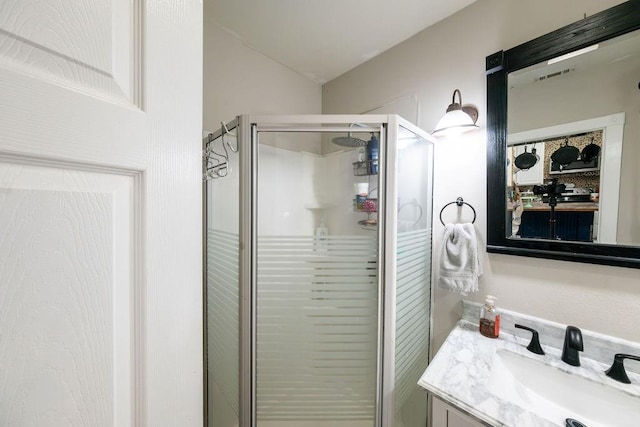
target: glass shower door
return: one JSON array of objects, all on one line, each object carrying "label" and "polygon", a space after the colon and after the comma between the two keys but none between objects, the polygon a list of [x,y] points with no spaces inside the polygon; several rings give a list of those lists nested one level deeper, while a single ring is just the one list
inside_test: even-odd
[{"label": "glass shower door", "polygon": [[[376,412],[378,337],[378,252],[377,227],[374,222],[364,225],[360,222],[374,217],[354,206],[354,183],[371,182],[369,191],[377,186],[377,175],[354,176],[355,151],[331,145],[330,137],[316,132],[258,132],[257,221],[258,225],[257,272],[256,418],[258,427],[374,427]],[[352,135],[369,140],[370,133],[356,131]]]}]

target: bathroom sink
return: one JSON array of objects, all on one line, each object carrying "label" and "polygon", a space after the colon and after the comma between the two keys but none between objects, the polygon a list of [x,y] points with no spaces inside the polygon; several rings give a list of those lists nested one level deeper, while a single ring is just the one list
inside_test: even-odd
[{"label": "bathroom sink", "polygon": [[588,427],[636,427],[640,419],[640,398],[616,388],[572,374],[568,373],[537,360],[517,354],[507,350],[499,349],[495,354],[488,384],[489,391],[499,397],[525,409],[560,426],[564,426],[567,418],[576,419]]}]

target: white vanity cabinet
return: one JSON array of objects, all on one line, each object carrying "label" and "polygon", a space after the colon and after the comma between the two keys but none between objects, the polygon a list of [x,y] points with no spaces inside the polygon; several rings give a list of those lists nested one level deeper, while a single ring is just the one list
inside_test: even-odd
[{"label": "white vanity cabinet", "polygon": [[[518,185],[542,185],[544,181],[545,148],[543,144],[535,144],[536,153],[540,158],[534,166],[527,170],[521,170],[515,169],[514,178]],[[525,146],[522,145],[513,147],[513,160],[519,155],[525,152],[525,147],[528,152],[531,152],[535,145],[527,145]]]},{"label": "white vanity cabinet", "polygon": [[454,407],[435,397],[432,397],[432,420],[431,427],[483,427],[485,425],[463,413]]}]

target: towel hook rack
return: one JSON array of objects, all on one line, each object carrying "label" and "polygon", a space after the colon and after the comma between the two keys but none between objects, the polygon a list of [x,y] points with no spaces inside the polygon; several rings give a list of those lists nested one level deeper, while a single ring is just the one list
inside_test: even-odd
[{"label": "towel hook rack", "polygon": [[455,203],[458,207],[462,207],[464,205],[465,205],[469,206],[473,212],[473,217],[472,224],[475,223],[476,217],[476,212],[472,205],[464,201],[462,197],[458,197],[456,200],[451,202],[444,205],[441,210],[439,216],[440,221],[444,226],[445,224],[442,218],[442,214],[445,208]]}]

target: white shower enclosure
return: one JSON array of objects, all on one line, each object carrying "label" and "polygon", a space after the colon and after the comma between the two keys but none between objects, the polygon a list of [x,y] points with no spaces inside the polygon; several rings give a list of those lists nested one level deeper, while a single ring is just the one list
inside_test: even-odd
[{"label": "white shower enclosure", "polygon": [[303,115],[299,116],[240,116],[204,136],[204,158],[205,308],[205,420],[208,427],[425,427],[427,416],[426,395],[415,385],[428,363],[430,333],[433,158],[433,137],[397,115]]}]

